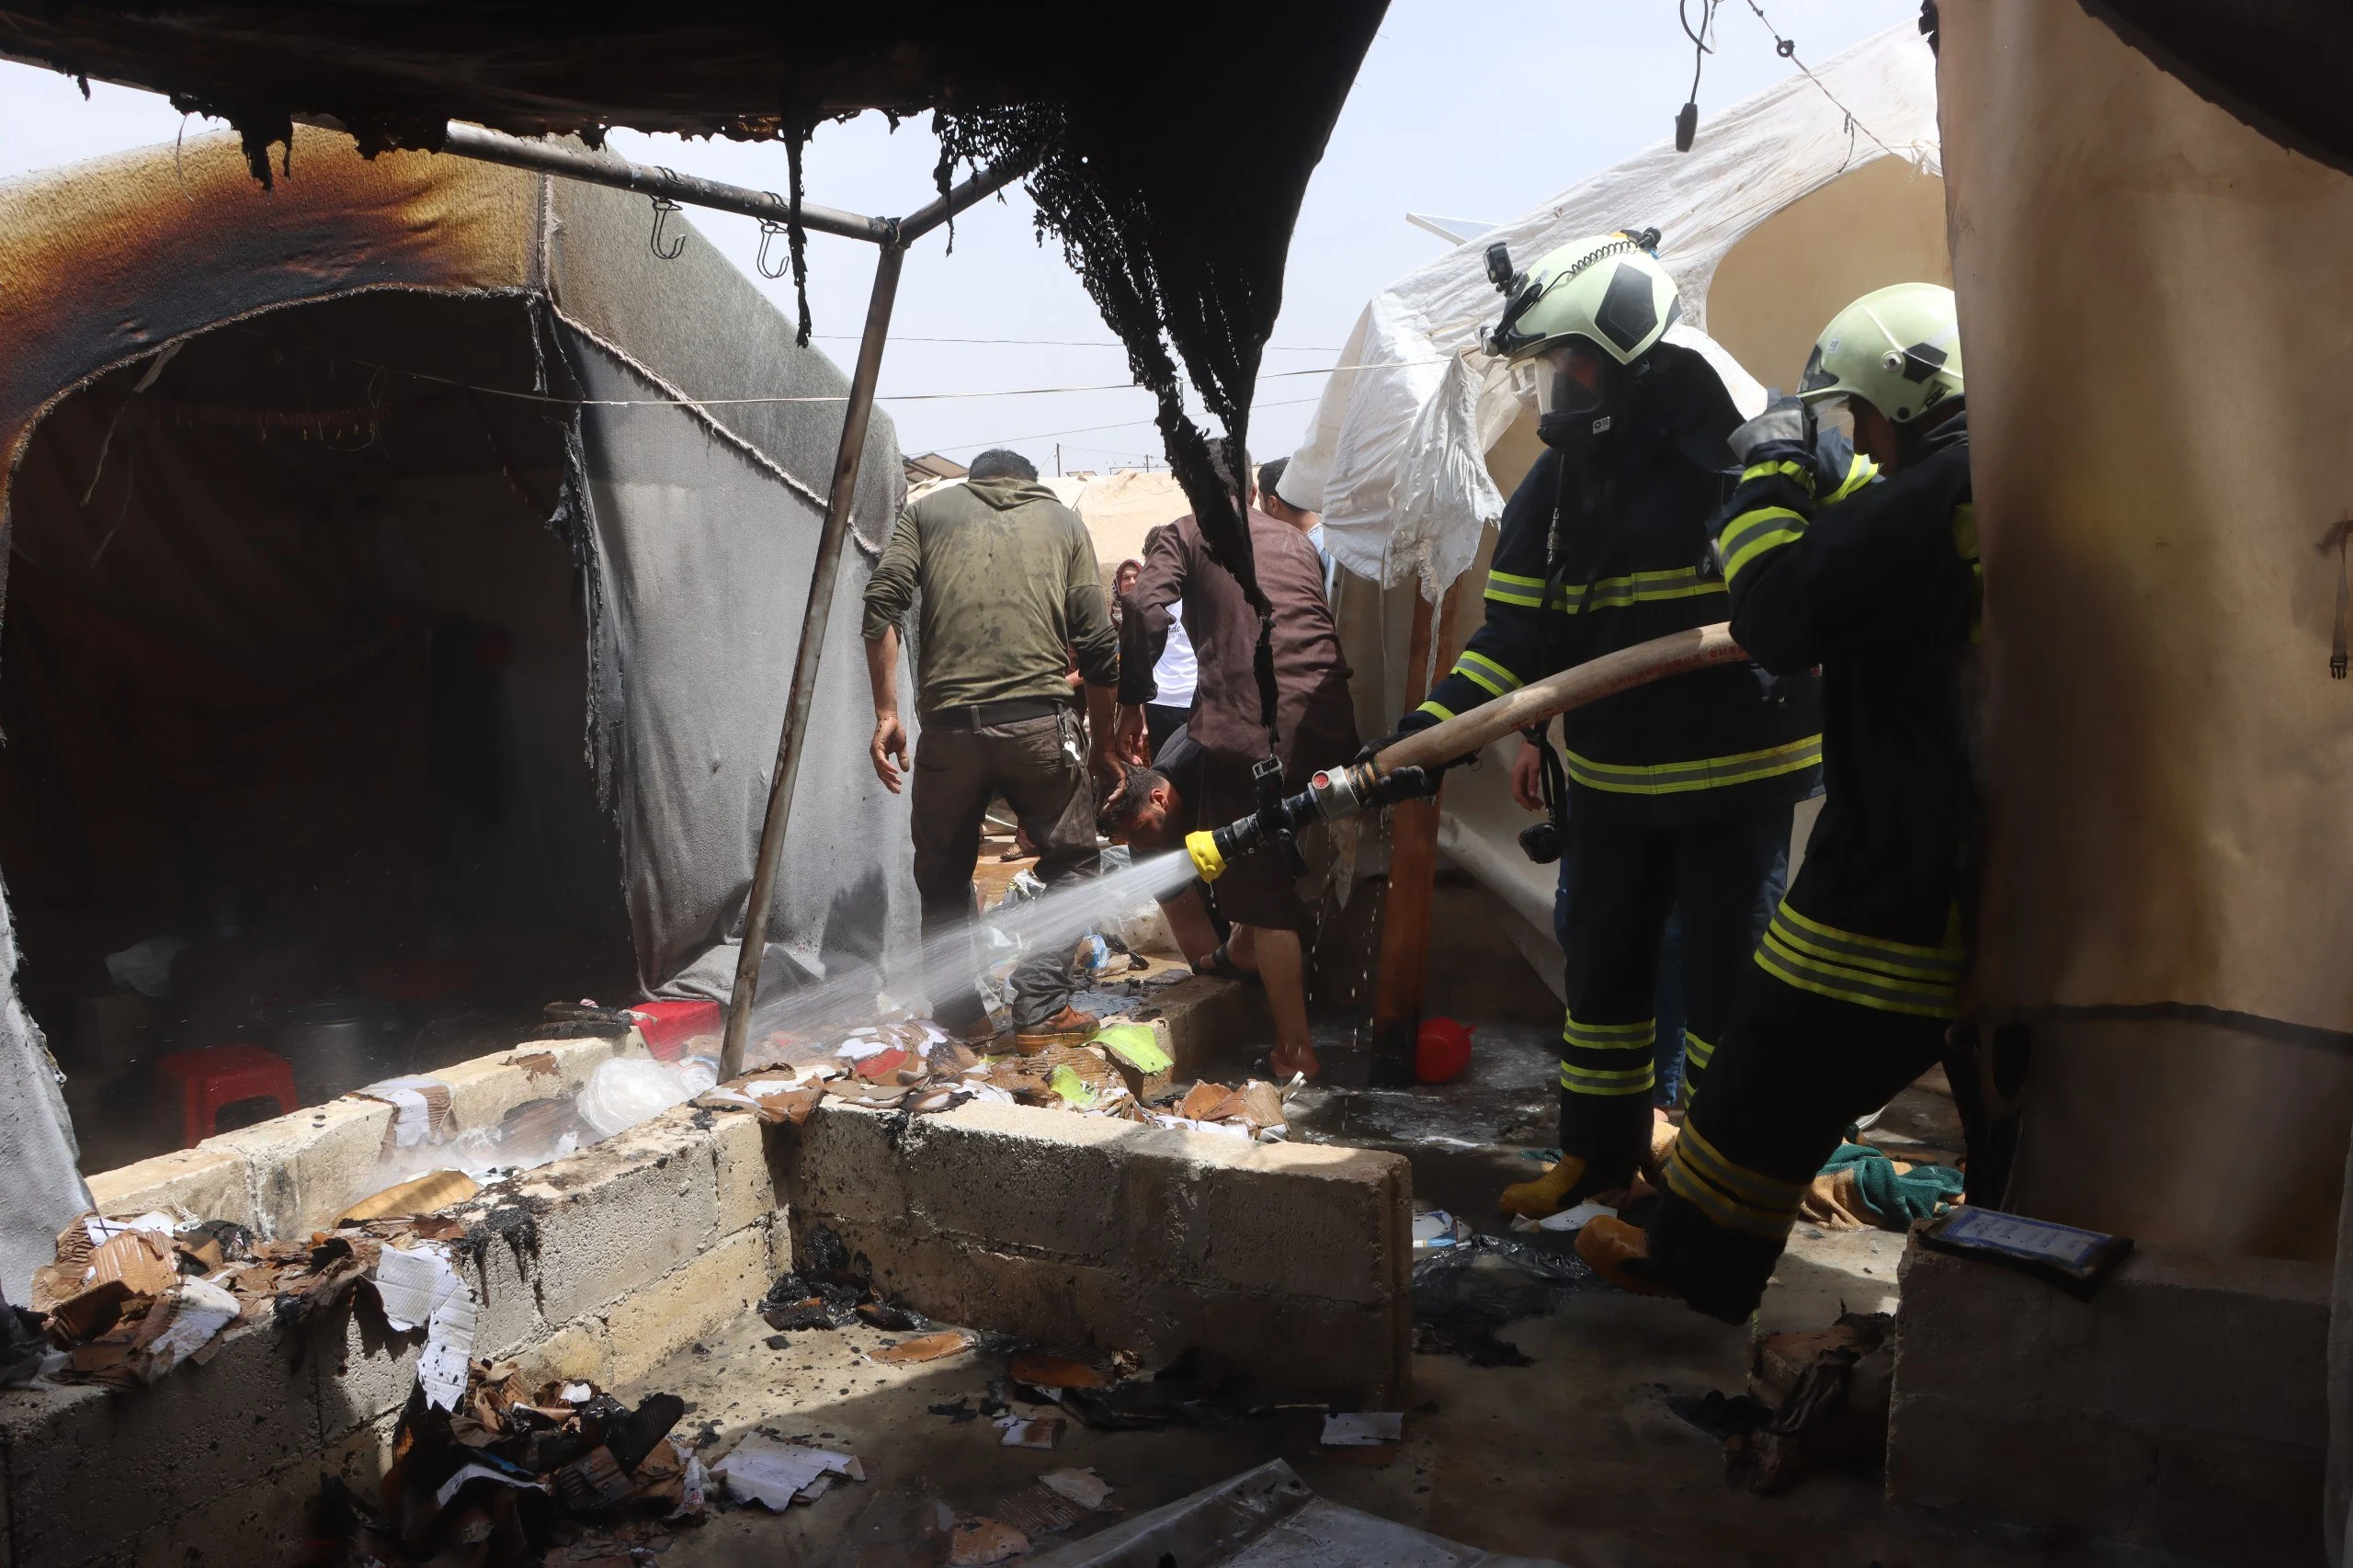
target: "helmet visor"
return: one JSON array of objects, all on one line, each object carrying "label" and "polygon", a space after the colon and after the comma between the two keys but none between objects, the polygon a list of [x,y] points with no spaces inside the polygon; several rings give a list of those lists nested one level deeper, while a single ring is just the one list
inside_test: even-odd
[{"label": "helmet visor", "polygon": [[1601,409],[1607,392],[1607,361],[1597,348],[1573,337],[1545,347],[1527,361],[1533,371],[1539,417],[1588,414]]}]

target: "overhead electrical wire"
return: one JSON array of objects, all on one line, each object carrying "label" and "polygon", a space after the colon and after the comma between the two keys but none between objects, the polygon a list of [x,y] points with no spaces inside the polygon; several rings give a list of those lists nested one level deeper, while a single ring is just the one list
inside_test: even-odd
[{"label": "overhead electrical wire", "polygon": [[1846,118],[1850,129],[1858,129],[1887,156],[1902,156],[1880,137],[1829,89],[1817,74],[1798,57],[1795,40],[1782,34],[1755,0],[1743,1],[1774,39],[1777,54],[1788,61],[1817,88]]}]

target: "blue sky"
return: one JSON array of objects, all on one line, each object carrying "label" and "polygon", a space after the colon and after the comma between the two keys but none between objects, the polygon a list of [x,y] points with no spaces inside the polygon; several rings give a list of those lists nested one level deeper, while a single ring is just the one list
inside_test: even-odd
[{"label": "blue sky", "polygon": [[[1264,367],[1268,373],[1311,371],[1332,363],[1365,301],[1383,285],[1442,251],[1442,242],[1405,222],[1408,210],[1502,222],[1666,134],[1689,85],[1694,55],[1668,0],[1393,0],[1307,195],[1292,242],[1283,312]],[[968,458],[983,444],[1012,444],[1051,472],[1058,441],[1064,468],[1098,469],[1136,463],[1156,445],[1147,394],[1131,388],[924,400],[907,395],[1123,384],[1126,362],[1055,246],[1036,244],[1029,204],[1017,192],[959,221],[952,256],[935,234],[909,255],[881,386],[905,449]],[[155,96],[95,85],[91,102],[66,78],[0,62],[0,178],[179,135],[182,118]],[[936,145],[919,120],[891,133],[878,115],[819,131],[806,160],[809,199],[865,212],[902,213],[929,199]],[[1699,94],[1702,138],[1709,114],[1791,73],[1745,0],[1722,0]],[[1918,0],[1758,0],[1803,60],[1817,62],[1885,27],[1914,24]],[[811,237],[811,302],[823,346],[846,363],[862,316],[873,261],[868,246],[819,235]],[[616,133],[612,143],[627,156],[757,188],[786,186],[782,149]],[[1273,374],[1260,385],[1251,445],[1262,458],[1288,450],[1302,435],[1322,376]],[[758,240],[752,221],[697,212],[692,221],[749,274]],[[759,283],[790,312],[790,282]],[[1138,66],[1136,93],[1150,98],[1148,65]]]}]

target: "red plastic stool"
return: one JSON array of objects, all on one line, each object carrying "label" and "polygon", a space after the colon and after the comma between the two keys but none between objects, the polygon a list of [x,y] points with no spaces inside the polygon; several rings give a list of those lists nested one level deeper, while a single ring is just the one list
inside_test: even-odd
[{"label": "red plastic stool", "polygon": [[249,1043],[232,1044],[164,1055],[155,1063],[160,1073],[179,1083],[182,1106],[184,1147],[193,1147],[213,1131],[220,1108],[244,1098],[265,1096],[275,1099],[280,1115],[291,1113],[299,1105],[290,1062]]}]

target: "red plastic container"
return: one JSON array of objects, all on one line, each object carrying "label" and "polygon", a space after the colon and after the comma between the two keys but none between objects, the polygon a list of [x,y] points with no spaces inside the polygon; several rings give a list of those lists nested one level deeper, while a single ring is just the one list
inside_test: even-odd
[{"label": "red plastic container", "polygon": [[688,1042],[698,1036],[720,1034],[724,1028],[724,1009],[720,1003],[705,1000],[662,1000],[635,1004],[631,1010],[653,1056],[665,1061],[677,1061],[686,1054]]},{"label": "red plastic container", "polygon": [[1451,1018],[1433,1017],[1423,1020],[1417,1037],[1416,1076],[1423,1083],[1437,1084],[1450,1080],[1468,1068],[1472,1052],[1472,1028]]}]

